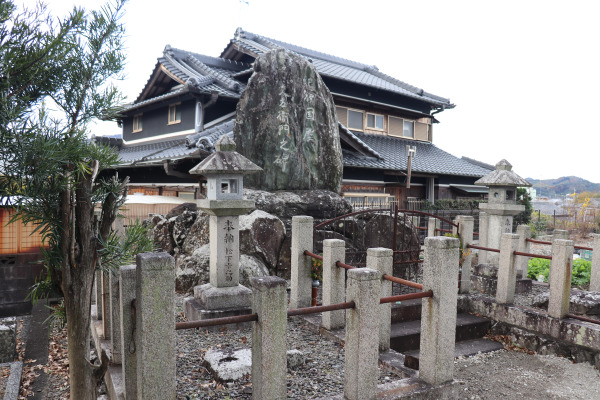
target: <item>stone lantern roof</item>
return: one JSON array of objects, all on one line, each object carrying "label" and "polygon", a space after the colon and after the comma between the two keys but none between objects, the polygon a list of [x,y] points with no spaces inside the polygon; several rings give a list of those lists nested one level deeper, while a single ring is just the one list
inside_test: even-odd
[{"label": "stone lantern roof", "polygon": [[512,165],[507,160],[503,159],[497,163],[495,167],[496,169],[478,180],[473,184],[478,185],[491,187],[495,186],[514,187],[528,187],[532,186],[528,181],[522,178],[514,172],[512,170]]},{"label": "stone lantern roof", "polygon": [[190,174],[204,175],[211,174],[249,174],[255,172],[262,171],[262,168],[258,166],[242,155],[235,151],[236,145],[234,141],[227,135],[223,135],[215,144],[216,151],[189,171]]}]

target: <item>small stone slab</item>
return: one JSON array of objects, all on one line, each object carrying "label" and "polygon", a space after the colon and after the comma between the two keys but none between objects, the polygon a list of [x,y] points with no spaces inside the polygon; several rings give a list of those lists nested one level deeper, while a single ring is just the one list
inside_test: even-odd
[{"label": "small stone slab", "polygon": [[304,354],[300,351],[296,349],[292,349],[294,350],[288,350],[286,354],[287,354],[287,367],[291,369],[294,369],[304,364],[305,362],[305,358]]},{"label": "small stone slab", "polygon": [[251,373],[252,359],[252,354],[251,349],[229,350],[208,350],[205,354],[204,359],[209,369],[217,380],[224,381],[231,381],[241,379],[243,376]]}]

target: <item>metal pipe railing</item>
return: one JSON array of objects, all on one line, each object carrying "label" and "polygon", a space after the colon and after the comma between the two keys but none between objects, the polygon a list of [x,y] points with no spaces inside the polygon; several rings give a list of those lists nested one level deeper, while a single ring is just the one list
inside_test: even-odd
[{"label": "metal pipe railing", "polygon": [[383,274],[383,279],[396,283],[404,285],[409,287],[418,289],[422,290],[423,289],[423,285],[418,283],[391,276],[387,274]]},{"label": "metal pipe railing", "polygon": [[355,307],[354,300],[349,302],[339,303],[330,305],[326,305],[310,307],[296,309],[292,309],[287,311],[287,316],[289,317],[293,316],[314,314],[316,313],[332,311],[346,309],[351,309]]},{"label": "metal pipe railing", "polygon": [[255,312],[254,314],[250,314],[237,316],[217,318],[211,319],[183,322],[179,322],[175,324],[175,329],[177,330],[208,327],[231,324],[247,322],[258,321],[258,316]]},{"label": "metal pipe railing", "polygon": [[429,297],[433,297],[433,291],[429,290],[430,291],[414,293],[393,296],[380,298],[380,304],[392,303],[401,301],[405,301],[413,299],[424,298]]},{"label": "metal pipe railing", "polygon": [[520,252],[518,251],[514,251],[513,254],[519,256],[524,256],[534,258],[548,259],[551,260],[553,256],[535,254],[531,253]]},{"label": "metal pipe railing", "polygon": [[499,254],[500,250],[498,249],[491,248],[475,245],[471,244],[467,244],[467,248],[483,250],[485,251],[498,252]]}]

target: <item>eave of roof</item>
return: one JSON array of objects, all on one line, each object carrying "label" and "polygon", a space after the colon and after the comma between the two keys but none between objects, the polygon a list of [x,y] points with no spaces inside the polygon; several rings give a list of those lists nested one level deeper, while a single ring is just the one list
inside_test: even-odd
[{"label": "eave of roof", "polygon": [[411,169],[413,173],[421,173],[429,175],[445,175],[479,177],[486,175],[489,171],[460,159],[440,149],[431,143],[380,135],[367,134],[355,132],[353,133],[368,146],[381,155],[383,159],[378,159],[374,157],[366,157],[353,152],[344,151],[344,166],[353,167],[394,171],[407,171],[406,145],[416,146],[416,154],[412,160]]}]

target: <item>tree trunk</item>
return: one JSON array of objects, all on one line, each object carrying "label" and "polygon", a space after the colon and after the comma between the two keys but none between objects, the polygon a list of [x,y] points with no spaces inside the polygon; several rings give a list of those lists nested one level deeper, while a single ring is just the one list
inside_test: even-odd
[{"label": "tree trunk", "polygon": [[70,391],[71,399],[96,400],[97,396],[96,391],[98,380],[97,367],[92,365],[89,361],[90,355],[90,318],[91,296],[93,277],[93,266],[91,273],[87,273],[85,266],[72,267],[72,286],[68,288],[69,294],[65,296],[65,309],[67,317],[69,374]]}]

